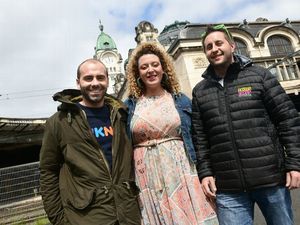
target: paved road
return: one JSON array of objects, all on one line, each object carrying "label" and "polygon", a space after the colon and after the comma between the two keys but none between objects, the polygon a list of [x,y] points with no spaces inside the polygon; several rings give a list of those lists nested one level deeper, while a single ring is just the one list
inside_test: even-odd
[{"label": "paved road", "polygon": [[[291,191],[291,192],[293,204],[293,209],[295,225],[300,225],[300,189],[298,189]],[[266,223],[258,207],[256,207],[255,212],[255,225],[266,225]]]}]

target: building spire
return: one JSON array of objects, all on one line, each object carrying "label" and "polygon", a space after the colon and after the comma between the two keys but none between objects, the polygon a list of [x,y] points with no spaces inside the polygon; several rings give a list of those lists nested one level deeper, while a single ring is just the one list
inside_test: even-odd
[{"label": "building spire", "polygon": [[99,19],[99,28],[102,33],[103,30],[103,26],[101,22],[101,19]]}]

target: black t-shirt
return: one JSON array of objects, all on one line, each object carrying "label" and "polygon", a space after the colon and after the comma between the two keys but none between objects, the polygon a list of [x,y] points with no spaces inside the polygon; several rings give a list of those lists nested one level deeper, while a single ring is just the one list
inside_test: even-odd
[{"label": "black t-shirt", "polygon": [[104,152],[104,154],[110,166],[111,169],[112,167],[112,147],[113,129],[111,125],[110,116],[110,111],[108,106],[106,105],[100,108],[92,108],[84,106],[80,104],[78,104],[80,108],[84,110],[86,114],[88,122],[92,131],[98,142]]}]

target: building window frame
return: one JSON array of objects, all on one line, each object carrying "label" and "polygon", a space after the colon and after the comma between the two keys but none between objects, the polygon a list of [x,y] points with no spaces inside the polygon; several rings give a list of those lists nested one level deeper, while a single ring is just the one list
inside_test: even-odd
[{"label": "building window frame", "polygon": [[272,57],[284,57],[294,52],[293,49],[291,42],[288,38],[282,35],[276,35],[278,34],[270,36],[267,40],[267,43],[270,53]]},{"label": "building window frame", "polygon": [[250,57],[250,56],[247,45],[242,39],[234,37],[235,47],[235,52],[238,54],[244,55],[245,56]]}]

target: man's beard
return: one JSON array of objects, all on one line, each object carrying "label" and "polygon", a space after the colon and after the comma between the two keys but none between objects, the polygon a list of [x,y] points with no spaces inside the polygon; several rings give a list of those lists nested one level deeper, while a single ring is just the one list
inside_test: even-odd
[{"label": "man's beard", "polygon": [[90,95],[90,91],[87,91],[87,89],[81,87],[81,91],[83,98],[86,101],[93,105],[95,105],[103,101],[105,94],[107,90],[107,88],[105,89],[101,89],[102,95],[98,95],[92,96]]}]

